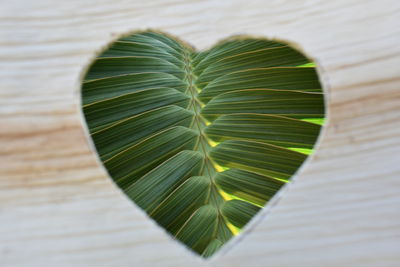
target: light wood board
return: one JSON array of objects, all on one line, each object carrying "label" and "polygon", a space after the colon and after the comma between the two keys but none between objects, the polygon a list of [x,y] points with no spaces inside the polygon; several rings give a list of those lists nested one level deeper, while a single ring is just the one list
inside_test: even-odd
[{"label": "light wood board", "polygon": [[[400,266],[400,0],[344,0],[328,1],[306,0],[245,0],[177,0],[173,1],[75,0],[62,1],[40,0],[3,0],[0,5],[0,266],[269,266]],[[99,51],[122,34],[148,28],[158,29],[177,36],[201,49],[206,49],[222,39],[235,34],[248,34],[286,40],[299,47],[317,62],[326,93],[328,119],[315,154],[309,159],[294,178],[294,182],[254,219],[243,234],[228,244],[211,259],[205,261],[191,253],[161,230],[115,186],[99,163],[90,143],[80,109],[80,80],[87,66]]]}]

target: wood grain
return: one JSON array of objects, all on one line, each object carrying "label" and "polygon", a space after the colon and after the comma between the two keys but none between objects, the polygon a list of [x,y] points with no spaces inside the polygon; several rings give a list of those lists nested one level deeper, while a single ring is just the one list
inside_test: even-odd
[{"label": "wood grain", "polygon": [[[307,0],[289,1],[280,0],[214,1],[210,0],[140,1],[107,0],[34,1],[2,0],[0,11],[0,266],[400,266],[400,8],[398,0],[349,0],[327,1]],[[98,52],[122,34],[153,27],[175,35],[204,50],[219,40],[235,34],[251,34],[290,41],[318,62],[320,74],[327,93],[328,122],[322,134],[317,152],[310,158],[294,178],[294,182],[276,197],[274,201],[258,215],[244,233],[228,244],[209,261],[204,261],[174,241],[151,221],[112,183],[98,160],[87,135],[80,108],[80,82],[85,69]]]}]

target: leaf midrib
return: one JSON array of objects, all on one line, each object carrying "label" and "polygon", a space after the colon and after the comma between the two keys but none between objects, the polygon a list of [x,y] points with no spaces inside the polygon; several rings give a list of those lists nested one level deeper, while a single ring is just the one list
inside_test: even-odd
[{"label": "leaf midrib", "polygon": [[[209,141],[203,130],[206,126],[203,122],[207,121],[201,114],[201,107],[198,106],[203,104],[197,96],[198,89],[195,84],[196,78],[192,64],[193,59],[191,56],[192,52],[185,48],[183,52],[184,54],[184,67],[186,75],[185,79],[188,84],[188,95],[191,99],[189,106],[194,114],[194,123],[189,127],[198,132],[199,136],[198,144],[194,150],[202,153],[204,157],[205,168],[203,168],[201,175],[205,176],[209,177],[212,188],[209,190],[219,195],[213,197],[220,197],[222,201],[222,196],[218,193],[218,189],[215,183],[214,178],[216,172],[217,172],[214,166],[214,163],[208,154],[210,148]],[[218,203],[209,203],[214,205],[219,210]],[[206,169],[206,176],[203,170]]]},{"label": "leaf midrib", "polygon": [[[189,106],[192,107],[192,112],[194,112],[194,123],[189,127],[199,133],[198,142],[201,146],[197,146],[193,149],[203,154],[205,168],[203,168],[200,175],[209,177],[210,181],[210,189],[208,197],[204,205],[210,205],[214,207],[218,214],[217,219],[217,223],[212,235],[211,240],[217,238],[218,230],[218,226],[220,223],[225,224],[230,232],[229,224],[223,215],[221,208],[223,203],[226,201],[220,192],[220,190],[216,184],[215,180],[215,176],[217,172],[216,163],[211,158],[207,152],[211,149],[210,142],[211,142],[205,134],[203,130],[206,126],[204,122],[209,122],[201,114],[201,106],[204,105],[197,96],[200,90],[196,86],[196,81],[197,77],[194,73],[195,71],[192,65],[193,60],[192,56],[192,52],[187,49],[184,49],[184,66],[186,74],[185,80],[188,82],[188,90],[184,93],[188,92],[191,99]],[[182,230],[186,223],[181,228]]]}]

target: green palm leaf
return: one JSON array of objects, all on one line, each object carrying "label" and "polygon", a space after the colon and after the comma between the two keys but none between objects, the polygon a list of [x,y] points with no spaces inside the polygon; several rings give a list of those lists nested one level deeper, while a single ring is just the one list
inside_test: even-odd
[{"label": "green palm leaf", "polygon": [[220,43],[208,51],[197,52],[191,47],[175,38],[159,32],[148,31],[133,34],[120,39],[96,59],[87,74],[82,86],[83,109],[92,138],[102,161],[111,176],[130,198],[171,234],[193,250],[205,257],[209,257],[241,229],[291,177],[304,161],[316,141],[324,115],[323,95],[314,65],[299,52],[282,43],[254,38],[232,38]]}]

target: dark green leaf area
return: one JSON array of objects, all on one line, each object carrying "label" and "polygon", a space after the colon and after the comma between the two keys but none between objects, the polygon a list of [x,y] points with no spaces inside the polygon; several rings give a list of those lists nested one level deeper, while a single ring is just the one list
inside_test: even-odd
[{"label": "dark green leaf area", "polygon": [[180,44],[180,42],[164,35],[165,34],[161,34],[150,32],[139,33],[135,34],[122,38],[118,41],[138,43],[152,46],[152,47],[166,52],[174,56],[179,59],[181,59],[183,54],[187,48]]},{"label": "dark green leaf area", "polygon": [[318,118],[324,116],[323,95],[318,93],[299,92],[278,90],[260,89],[250,89],[248,90],[243,90],[222,94],[214,98],[206,105],[202,111],[202,115],[206,118],[211,121],[215,119],[219,116],[227,114],[244,113],[269,114],[285,116],[295,118]]},{"label": "dark green leaf area", "polygon": [[190,52],[192,49],[190,46],[184,43],[180,40],[179,40],[175,37],[167,35],[167,34],[149,31],[138,34],[139,37],[141,35],[145,37],[150,38],[149,40],[153,43],[155,41],[157,41],[165,45],[182,55],[184,53],[188,51]]},{"label": "dark green leaf area", "polygon": [[185,150],[192,150],[195,145],[198,138],[198,133],[185,127],[177,126],[158,133],[120,152],[109,159],[103,162],[109,172],[120,187],[124,189],[131,185],[143,175],[155,168],[159,165],[179,152]]},{"label": "dark green leaf area", "polygon": [[300,166],[306,158],[307,156],[301,153],[264,143],[240,140],[231,140],[221,143],[210,151],[210,156],[219,164],[224,167],[241,169],[247,171],[280,179],[288,180]]},{"label": "dark green leaf area", "polygon": [[218,44],[209,50],[197,53],[197,54],[193,59],[193,64],[195,67],[194,73],[198,76],[210,65],[223,59],[239,55],[246,53],[272,48],[281,47],[285,47],[286,45],[278,42],[260,39],[255,39],[250,37],[248,38],[232,38],[231,40],[227,40]]},{"label": "dark green leaf area", "polygon": [[240,200],[235,199],[233,200],[227,201],[222,208],[222,214],[227,218],[230,223],[239,228],[241,228],[246,225],[251,218],[260,210],[260,207],[258,207],[248,202]]},{"label": "dark green leaf area", "polygon": [[213,239],[214,237],[221,241],[225,243],[231,239],[234,236],[232,232],[228,226],[228,222],[222,215],[221,210],[221,206],[218,207],[218,208],[220,212],[218,219],[217,230],[215,234],[214,232]]},{"label": "dark green leaf area", "polygon": [[219,216],[217,208],[211,205],[205,205],[196,210],[183,227],[179,231],[176,236],[178,239],[200,254],[206,249],[209,244],[213,239],[213,235],[216,231],[218,227]]},{"label": "dark green leaf area", "polygon": [[178,231],[192,214],[197,209],[205,204],[210,194],[211,186],[211,181],[210,177],[202,176],[193,176],[185,181],[161,202],[150,214],[157,222],[171,233],[174,234]]},{"label": "dark green leaf area", "polygon": [[233,55],[224,58],[212,63],[205,68],[197,80],[197,84],[207,84],[215,79],[232,72],[236,72],[242,70],[273,67],[290,67],[300,65],[309,62],[302,54],[285,45],[284,47],[264,48]]},{"label": "dark green leaf area", "polygon": [[182,107],[186,107],[189,105],[190,97],[172,88],[156,88],[136,92],[92,104],[84,107],[85,115],[87,117],[89,126],[94,132],[102,129],[122,120],[141,113],[159,108],[164,106],[175,105]]},{"label": "dark green leaf area", "polygon": [[197,84],[198,87],[203,89],[199,95],[199,99],[205,103],[209,102],[212,98],[224,93],[247,89],[252,89],[265,88],[279,90],[309,91],[314,92],[321,92],[321,86],[319,82],[317,74],[314,68],[284,67],[273,67],[269,68],[262,68],[250,69],[229,73],[218,78],[207,84]]},{"label": "dark green leaf area", "polygon": [[238,169],[230,169],[223,172],[218,173],[216,177],[215,176],[215,181],[219,187],[224,191],[243,200],[253,203],[257,205],[262,206],[275,195],[285,183],[285,182],[275,179],[269,176],[262,175]]},{"label": "dark green leaf area", "polygon": [[224,243],[221,241],[217,239],[212,239],[214,240],[210,241],[208,245],[204,250],[202,254],[203,257],[207,258],[211,256],[218,250],[222,247]]},{"label": "dark green leaf area", "polygon": [[159,73],[155,72],[153,73],[139,73],[116,76],[95,80],[83,83],[82,88],[83,106],[97,102],[133,93],[137,91],[142,91],[146,89],[163,88],[172,88],[183,93],[187,88],[187,84],[183,81],[172,75],[167,73]]},{"label": "dark green leaf area", "polygon": [[93,64],[91,68],[91,72],[86,76],[86,80],[90,81],[91,80],[98,79],[115,76],[138,73],[155,72],[160,72],[172,74],[178,78],[182,79],[185,74],[181,66],[183,65],[177,66],[172,63],[160,58],[136,56],[126,56],[124,57],[114,57],[100,58]]},{"label": "dark green leaf area", "polygon": [[93,142],[97,145],[98,152],[102,160],[106,160],[125,149],[133,145],[147,137],[155,134],[156,133],[174,126],[181,126],[188,127],[193,120],[194,113],[186,109],[174,105],[172,106],[166,106],[136,115],[121,121],[99,131],[92,133]]},{"label": "dark green leaf area", "polygon": [[138,180],[125,189],[126,194],[131,198],[141,207],[146,211],[150,213],[170,194],[182,183],[187,179],[196,174],[202,169],[204,158],[199,152],[184,150],[169,159],[143,176]]},{"label": "dark green leaf area", "polygon": [[107,50],[99,56],[99,58],[122,57],[152,57],[156,58],[163,59],[177,66],[182,66],[181,55],[175,55],[167,50],[161,48],[161,49],[152,45],[144,43],[128,41],[117,41]]},{"label": "dark green leaf area", "polygon": [[320,126],[316,124],[306,122],[286,117],[264,114],[256,114],[239,113],[233,114],[223,115],[219,117],[210,125],[206,128],[205,132],[209,138],[216,142],[221,142],[234,139],[249,140],[260,142],[264,142],[284,147],[307,148],[312,148],[320,130]]}]

